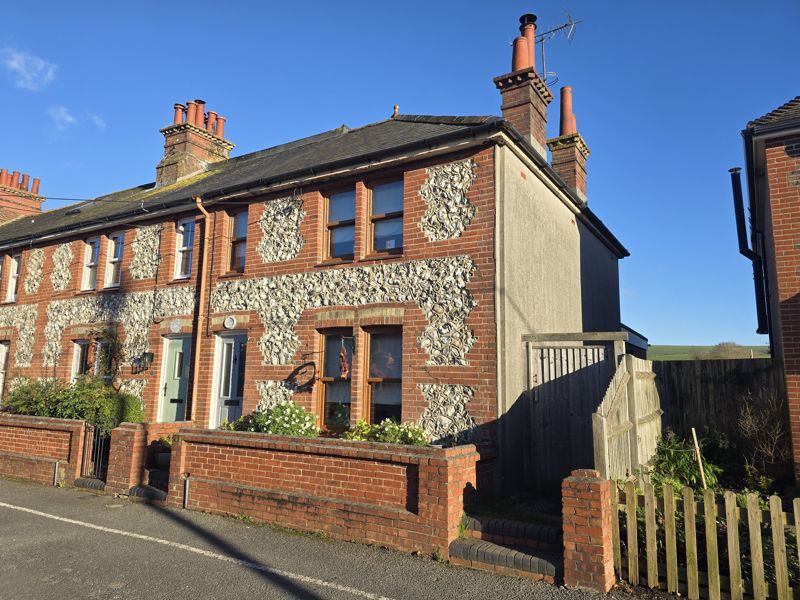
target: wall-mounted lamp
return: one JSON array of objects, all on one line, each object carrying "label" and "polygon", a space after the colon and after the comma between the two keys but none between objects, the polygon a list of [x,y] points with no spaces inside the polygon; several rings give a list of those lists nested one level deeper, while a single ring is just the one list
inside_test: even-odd
[{"label": "wall-mounted lamp", "polygon": [[139,356],[135,357],[131,360],[131,364],[133,368],[135,373],[139,373],[148,369],[151,365],[154,359],[154,352],[145,352]]}]

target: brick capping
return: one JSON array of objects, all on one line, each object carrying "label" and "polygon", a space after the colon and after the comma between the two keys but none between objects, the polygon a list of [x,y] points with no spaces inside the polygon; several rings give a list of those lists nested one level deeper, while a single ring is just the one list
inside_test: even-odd
[{"label": "brick capping", "polygon": [[404,551],[439,552],[448,557],[450,542],[458,538],[465,493],[471,493],[475,486],[475,467],[479,457],[474,444],[448,448],[405,446],[325,438],[298,438],[255,433],[212,430],[182,429],[174,439],[167,504],[184,506],[184,481],[189,478],[188,508],[222,514],[245,514],[257,520],[306,531],[324,531],[334,538],[376,544]]},{"label": "brick capping", "polygon": [[571,476],[562,481],[563,542],[564,546],[564,582],[567,587],[585,588],[605,593],[613,587],[615,582],[612,547],[611,481],[601,478],[598,471],[586,469],[572,471]]},{"label": "brick capping", "polygon": [[59,463],[58,481],[69,485],[80,476],[85,426],[85,421],[11,414],[7,413],[0,413],[0,475],[29,480],[47,484],[53,484],[55,463]]}]

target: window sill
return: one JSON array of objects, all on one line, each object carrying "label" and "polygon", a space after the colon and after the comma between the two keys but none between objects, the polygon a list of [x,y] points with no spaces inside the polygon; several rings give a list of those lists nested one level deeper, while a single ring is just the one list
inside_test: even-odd
[{"label": "window sill", "polygon": [[110,284],[104,286],[101,291],[112,291],[119,290],[121,286],[120,284]]},{"label": "window sill", "polygon": [[0,305],[8,305],[15,304],[17,303],[17,299],[13,299],[11,300],[5,300],[1,302],[0,301]]},{"label": "window sill", "polygon": [[374,261],[394,259],[398,259],[403,258],[403,254],[402,250],[392,252],[383,252],[371,253],[364,256],[359,262],[370,261]]},{"label": "window sill", "polygon": [[218,279],[231,279],[240,278],[245,275],[244,271],[228,271],[228,272],[218,275]]},{"label": "window sill", "polygon": [[82,289],[77,291],[76,294],[79,295],[85,295],[95,293],[98,291],[95,287],[91,289]]},{"label": "window sill", "polygon": [[332,266],[352,264],[355,262],[354,258],[348,258],[344,259],[340,258],[335,258],[333,259],[326,259],[322,261],[315,264],[314,267],[319,268]]},{"label": "window sill", "polygon": [[184,277],[180,277],[174,278],[166,282],[166,285],[179,285],[184,284],[188,282],[192,279],[191,275]]}]

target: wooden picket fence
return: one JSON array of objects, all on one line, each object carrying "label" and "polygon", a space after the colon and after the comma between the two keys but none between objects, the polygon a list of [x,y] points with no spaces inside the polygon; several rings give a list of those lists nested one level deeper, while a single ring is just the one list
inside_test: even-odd
[{"label": "wooden picket fence", "polygon": [[612,538],[615,568],[619,577],[626,581],[685,595],[691,600],[728,598],[738,600],[745,598],[787,600],[800,597],[800,552],[797,541],[797,532],[800,525],[800,497],[793,500],[791,513],[784,512],[781,499],[775,495],[769,498],[768,509],[764,511],[756,494],[747,494],[744,508],[734,492],[726,491],[721,498],[711,489],[696,497],[692,489],[685,487],[679,495],[670,486],[664,486],[663,496],[657,496],[652,485],[642,482],[640,490],[635,481],[628,481],[623,484],[612,485]]}]

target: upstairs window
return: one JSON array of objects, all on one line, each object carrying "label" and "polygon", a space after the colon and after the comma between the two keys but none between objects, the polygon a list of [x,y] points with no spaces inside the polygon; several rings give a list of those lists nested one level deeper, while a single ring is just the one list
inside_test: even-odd
[{"label": "upstairs window", "polygon": [[176,249],[174,275],[175,279],[190,278],[192,271],[193,252],[195,232],[195,223],[194,219],[187,219],[178,222],[176,228]]},{"label": "upstairs window", "polygon": [[10,262],[8,282],[6,293],[6,302],[15,302],[17,298],[19,289],[19,283],[21,267],[21,263],[22,257],[19,253],[10,256]]},{"label": "upstairs window", "polygon": [[108,254],[105,277],[105,287],[117,287],[121,284],[122,263],[124,252],[124,233],[120,232],[109,235]]},{"label": "upstairs window", "polygon": [[371,213],[370,217],[371,239],[371,251],[375,253],[402,253],[403,241],[403,197],[404,191],[403,180],[373,186],[371,194]]},{"label": "upstairs window", "polygon": [[387,419],[400,423],[402,408],[402,330],[398,328],[372,330],[369,336],[369,364],[367,373],[369,417],[370,423],[375,424]]},{"label": "upstairs window", "polygon": [[81,290],[92,290],[96,289],[97,279],[97,272],[99,260],[100,242],[99,238],[90,238],[86,243],[82,283]]},{"label": "upstairs window", "polygon": [[247,210],[244,210],[231,215],[230,247],[229,256],[230,256],[229,269],[232,272],[243,272],[245,268],[246,254],[246,240],[247,234],[248,214]]},{"label": "upstairs window", "polygon": [[326,258],[331,259],[353,260],[355,251],[355,190],[350,190],[333,194],[327,198]]}]

